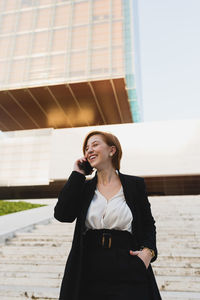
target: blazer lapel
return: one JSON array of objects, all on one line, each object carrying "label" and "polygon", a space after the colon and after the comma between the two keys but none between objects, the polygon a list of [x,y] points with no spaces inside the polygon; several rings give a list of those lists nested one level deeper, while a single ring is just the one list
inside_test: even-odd
[{"label": "blazer lapel", "polygon": [[133,210],[134,204],[135,185],[134,181],[128,181],[126,177],[127,176],[119,172],[119,177],[122,185],[125,198],[126,201],[129,206],[130,206],[131,210]]},{"label": "blazer lapel", "polygon": [[135,230],[137,222],[137,217],[136,210],[137,210],[135,198],[137,197],[136,189],[134,180],[128,180],[127,176],[118,171],[120,180],[122,185],[125,198],[126,201],[132,213],[133,217],[132,228],[132,232],[135,232]]},{"label": "blazer lapel", "polygon": [[85,229],[85,221],[88,209],[94,195],[97,183],[97,172],[96,172],[94,177],[88,183],[85,192],[86,198],[85,196],[85,201],[81,216],[82,221],[82,225],[81,227],[83,232]]}]

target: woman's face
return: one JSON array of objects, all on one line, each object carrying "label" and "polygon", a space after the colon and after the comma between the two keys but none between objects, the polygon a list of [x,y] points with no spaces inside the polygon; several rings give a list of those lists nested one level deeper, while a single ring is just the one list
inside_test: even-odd
[{"label": "woman's face", "polygon": [[92,135],[88,140],[85,150],[85,156],[91,165],[93,167],[97,169],[102,169],[107,167],[111,162],[111,158],[110,154],[114,154],[115,150],[115,147],[113,146],[108,146],[101,135]]}]

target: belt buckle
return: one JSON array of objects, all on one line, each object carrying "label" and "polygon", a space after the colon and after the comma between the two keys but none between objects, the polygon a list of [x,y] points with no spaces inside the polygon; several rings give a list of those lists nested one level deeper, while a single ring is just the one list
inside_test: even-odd
[{"label": "belt buckle", "polygon": [[108,233],[104,232],[102,235],[102,248],[111,248],[112,241],[112,237],[110,233]]}]

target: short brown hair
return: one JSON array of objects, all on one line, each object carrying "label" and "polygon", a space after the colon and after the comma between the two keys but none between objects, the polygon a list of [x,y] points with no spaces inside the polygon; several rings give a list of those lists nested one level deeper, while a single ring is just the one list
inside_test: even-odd
[{"label": "short brown hair", "polygon": [[116,170],[119,170],[120,168],[120,161],[122,156],[122,152],[121,145],[117,137],[114,135],[110,133],[101,131],[92,131],[88,133],[84,140],[83,145],[83,154],[85,154],[85,151],[87,144],[89,138],[94,135],[101,135],[103,138],[105,142],[108,146],[114,146],[116,147],[116,151],[112,158],[112,162],[113,166]]}]

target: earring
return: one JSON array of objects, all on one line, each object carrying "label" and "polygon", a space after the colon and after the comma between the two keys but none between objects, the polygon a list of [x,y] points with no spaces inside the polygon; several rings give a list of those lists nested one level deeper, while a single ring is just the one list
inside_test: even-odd
[{"label": "earring", "polygon": [[112,153],[110,153],[111,158],[112,157]]}]

